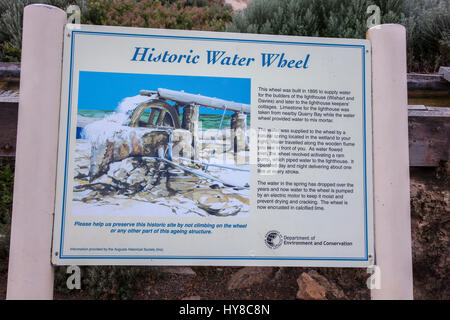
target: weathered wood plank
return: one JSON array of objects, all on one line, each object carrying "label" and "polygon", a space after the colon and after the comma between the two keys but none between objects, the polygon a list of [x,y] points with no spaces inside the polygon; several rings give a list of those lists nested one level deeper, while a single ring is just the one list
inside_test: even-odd
[{"label": "weathered wood plank", "polygon": [[446,79],[449,83],[450,81],[450,67],[445,67],[441,66],[439,70],[439,74],[442,75],[444,79]]},{"label": "weathered wood plank", "polygon": [[448,91],[450,87],[449,81],[444,78],[444,75],[438,74],[416,74],[412,73],[407,75],[407,81],[408,91],[424,90],[429,91]]},{"label": "weathered wood plank", "polygon": [[14,103],[18,104],[19,100],[19,96],[18,92],[10,91],[4,91],[0,90],[0,103]]},{"label": "weathered wood plank", "polygon": [[15,156],[16,146],[17,127],[18,113],[18,103],[5,102],[0,104],[0,156]]},{"label": "weathered wood plank", "polygon": [[450,146],[449,142],[450,130],[450,108],[437,108],[420,106],[423,108],[415,106],[410,106],[408,113],[409,129],[409,143],[410,165],[411,167],[437,166],[440,161],[447,161],[449,157],[449,150]]},{"label": "weathered wood plank", "polygon": [[20,63],[16,62],[0,62],[0,79],[4,80],[5,79],[11,79],[9,78],[19,79],[20,77]]}]

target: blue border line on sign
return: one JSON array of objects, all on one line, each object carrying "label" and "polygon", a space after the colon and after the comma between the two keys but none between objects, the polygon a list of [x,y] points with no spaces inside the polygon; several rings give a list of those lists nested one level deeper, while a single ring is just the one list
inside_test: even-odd
[{"label": "blue border line on sign", "polygon": [[[69,85],[68,104],[68,111],[65,155],[62,212],[59,257],[61,259],[162,259],[166,259],[171,260],[175,259],[210,260],[305,260],[328,261],[368,261],[368,232],[367,209],[367,187],[366,144],[366,83],[365,79],[366,75],[365,71],[366,67],[365,45],[335,44],[281,41],[262,40],[219,38],[179,36],[157,35],[135,34],[103,32],[85,31],[80,31],[72,30],[71,35]],[[256,256],[252,257],[246,256],[149,256],[105,256],[95,256],[91,255],[87,256],[76,256],[64,255],[63,249],[64,245],[65,220],[67,185],[68,161],[70,146],[70,130],[71,116],[72,94],[72,85],[75,37],[76,34],[107,36],[138,37],[204,41],[244,42],[251,43],[262,43],[288,45],[334,47],[353,48],[361,49],[362,53],[363,107],[363,131],[364,141],[363,154],[364,170],[363,174],[364,180],[364,220],[365,228],[364,232],[365,250],[365,256],[361,258],[321,257],[274,257]]]},{"label": "blue border line on sign", "polygon": [[367,149],[366,142],[366,84],[365,80],[366,76],[365,67],[365,48],[362,49],[363,55],[362,54],[363,76],[363,137],[364,143],[363,152],[364,172],[363,170],[364,182],[364,207],[365,215],[364,213],[365,231],[364,235],[365,245],[365,258],[369,259],[368,258],[368,233],[367,210],[367,180],[366,173],[367,169],[366,162],[366,147]]},{"label": "blue border line on sign", "polygon": [[60,258],[63,258],[63,250],[64,236],[63,236],[65,228],[64,229],[65,223],[66,195],[67,191],[66,188],[67,184],[66,183],[67,173],[68,167],[67,169],[68,158],[70,147],[69,149],[70,143],[70,129],[71,111],[72,77],[73,55],[74,40],[74,36],[72,33],[71,42],[70,65],[69,86],[68,109],[68,118],[67,123],[66,142],[65,162],[64,177],[63,194],[62,211],[61,230],[60,241],[60,245],[59,254]]}]

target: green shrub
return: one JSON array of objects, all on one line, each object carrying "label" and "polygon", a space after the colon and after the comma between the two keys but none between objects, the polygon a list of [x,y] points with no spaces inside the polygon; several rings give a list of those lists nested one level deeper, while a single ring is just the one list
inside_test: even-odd
[{"label": "green shrub", "polygon": [[365,38],[366,29],[366,21],[369,16],[366,12],[368,6],[372,4],[379,5],[381,12],[381,23],[399,23],[406,26],[408,39],[408,68],[410,72],[435,72],[440,65],[449,65],[448,52],[450,21],[450,6],[448,0],[297,0],[254,0],[245,10],[234,15],[232,23],[228,26],[227,31],[238,32],[309,36],[351,38]]},{"label": "green shrub", "polygon": [[14,159],[0,158],[0,272],[6,270],[8,262],[10,228],[12,207],[13,195],[14,169]]},{"label": "green shrub", "polygon": [[360,38],[365,38],[367,16],[366,12],[368,5],[377,4],[381,10],[381,18],[384,23],[401,22],[401,17],[399,12],[404,0],[330,0],[323,1],[316,0],[254,0],[245,10],[233,16],[233,20],[227,30],[230,31],[273,34],[327,37]]},{"label": "green shrub", "polygon": [[224,0],[158,0],[145,1],[133,0],[0,0],[0,61],[19,61],[21,44],[23,11],[24,6],[34,3],[44,3],[56,6],[65,10],[69,5],[74,4],[79,6],[81,10],[81,23],[103,25],[182,29],[224,31],[227,23],[231,22],[232,16],[231,6],[225,5]]},{"label": "green shrub", "polygon": [[14,171],[13,163],[14,164],[13,159],[8,159],[0,158],[0,231],[2,226],[9,225],[11,221],[11,215],[13,195]]},{"label": "green shrub", "polygon": [[59,294],[65,295],[76,294],[80,294],[92,299],[135,299],[139,298],[139,293],[143,293],[146,289],[146,281],[160,279],[162,275],[157,268],[150,267],[126,266],[87,266],[81,268],[81,291],[67,289],[66,281],[69,276],[66,272],[67,267],[59,267],[55,268],[55,291]]},{"label": "green shrub", "polygon": [[10,45],[9,43],[5,42],[1,44],[0,45],[0,61],[7,62],[19,62],[21,58],[21,51],[20,47]]},{"label": "green shrub", "polygon": [[91,10],[96,12],[100,20],[100,24],[116,26],[124,26],[154,28],[179,29],[186,29],[222,31],[225,30],[226,23],[231,21],[232,15],[232,11],[230,7],[224,5],[223,1],[196,1],[190,0],[168,1],[159,1],[111,0],[106,2],[94,1],[90,2]]},{"label": "green shrub", "polygon": [[22,39],[23,10],[25,6],[35,3],[42,3],[56,6],[65,10],[69,5],[74,4],[79,6],[83,16],[89,16],[88,8],[86,0],[0,0],[0,61],[20,61],[20,51]]},{"label": "green shrub", "polygon": [[408,35],[408,68],[410,72],[434,72],[441,66],[446,66],[450,65],[449,52],[450,30],[450,2],[443,0],[414,0],[408,1],[405,9],[406,15],[402,23],[406,26]]}]

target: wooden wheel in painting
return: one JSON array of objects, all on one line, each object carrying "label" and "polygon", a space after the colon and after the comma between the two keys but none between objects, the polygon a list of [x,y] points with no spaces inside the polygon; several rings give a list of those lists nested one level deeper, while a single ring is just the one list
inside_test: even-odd
[{"label": "wooden wheel in painting", "polygon": [[164,101],[160,100],[151,100],[138,105],[131,116],[130,123],[129,125],[132,127],[145,127],[149,128],[154,127],[162,127],[181,128],[180,118],[178,113],[177,108]]}]

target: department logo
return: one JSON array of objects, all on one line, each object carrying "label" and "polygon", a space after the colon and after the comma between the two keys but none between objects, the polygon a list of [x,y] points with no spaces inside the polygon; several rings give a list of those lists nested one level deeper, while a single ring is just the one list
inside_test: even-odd
[{"label": "department logo", "polygon": [[268,247],[272,249],[276,249],[281,246],[283,242],[283,238],[279,231],[275,231],[277,230],[268,231],[265,237],[265,242]]}]

